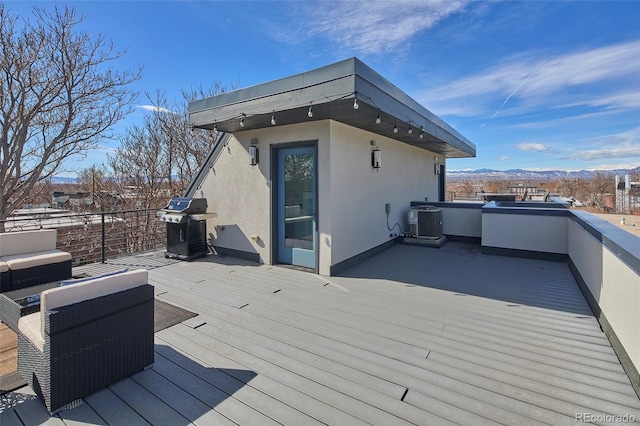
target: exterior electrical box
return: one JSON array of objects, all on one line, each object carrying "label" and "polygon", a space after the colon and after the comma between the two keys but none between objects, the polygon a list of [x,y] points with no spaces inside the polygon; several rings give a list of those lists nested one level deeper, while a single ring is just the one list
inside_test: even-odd
[{"label": "exterior electrical box", "polygon": [[415,238],[436,239],[441,238],[443,235],[442,209],[431,206],[416,206],[408,210],[408,220],[411,232]]}]

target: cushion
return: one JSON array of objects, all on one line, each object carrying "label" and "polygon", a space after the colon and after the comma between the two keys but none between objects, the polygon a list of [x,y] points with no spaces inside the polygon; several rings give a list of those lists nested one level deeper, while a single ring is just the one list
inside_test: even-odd
[{"label": "cushion", "polygon": [[72,279],[64,280],[59,283],[58,286],[63,286],[76,284],[96,279],[115,275],[127,272],[129,268],[125,268],[111,272],[106,273],[96,276],[92,276],[84,278]]},{"label": "cushion", "polygon": [[0,260],[0,273],[1,273],[9,271],[9,265],[5,262]]},{"label": "cushion", "polygon": [[38,311],[34,313],[21,317],[18,322],[18,329],[27,339],[33,343],[36,348],[42,352],[44,351],[45,340],[41,325],[42,317]]},{"label": "cushion", "polygon": [[[128,268],[123,268],[123,269],[107,273],[97,276],[75,279],[64,280],[60,282],[57,286],[59,287],[76,284],[100,278],[114,275],[126,272],[128,271]],[[35,295],[29,296],[27,297],[29,305],[34,304],[40,304],[40,293]]]},{"label": "cushion", "polygon": [[[40,313],[43,317],[44,312],[55,310],[56,308],[69,305],[133,288],[148,283],[148,270],[140,269],[119,274],[93,279],[72,285],[63,286],[43,291],[41,295]],[[42,335],[44,335],[44,321],[42,318],[41,323]]]},{"label": "cushion", "polygon": [[56,248],[57,232],[55,229],[48,229],[46,230],[24,231],[16,232],[0,233],[0,256],[6,256],[44,251],[52,250]]},{"label": "cushion", "polygon": [[59,250],[53,249],[51,250],[19,254],[6,256],[3,256],[3,259],[8,265],[11,270],[20,270],[38,266],[68,261],[72,258],[71,254]]}]

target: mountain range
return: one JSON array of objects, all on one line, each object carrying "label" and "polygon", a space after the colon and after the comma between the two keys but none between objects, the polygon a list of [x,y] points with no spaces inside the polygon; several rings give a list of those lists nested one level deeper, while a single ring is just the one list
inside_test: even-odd
[{"label": "mountain range", "polygon": [[[447,179],[453,181],[460,180],[552,180],[568,178],[591,179],[598,173],[623,176],[626,174],[640,173],[640,166],[634,169],[599,170],[599,171],[590,170],[570,171],[555,170],[539,171],[535,171],[520,169],[499,170],[487,169],[486,168],[474,170],[447,170]],[[52,177],[52,183],[57,184],[72,184],[77,182],[77,179],[72,177]]]},{"label": "mountain range", "polygon": [[466,170],[447,170],[447,180],[486,180],[490,179],[497,180],[552,180],[568,178],[579,179],[591,179],[599,173],[601,174],[625,176],[625,174],[640,173],[640,167],[633,169],[597,170],[564,171],[560,170],[535,171],[520,169],[498,170],[488,169]]}]

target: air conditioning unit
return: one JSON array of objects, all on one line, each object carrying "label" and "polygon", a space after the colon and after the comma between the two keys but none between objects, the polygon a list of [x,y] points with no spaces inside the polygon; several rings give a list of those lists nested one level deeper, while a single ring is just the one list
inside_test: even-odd
[{"label": "air conditioning unit", "polygon": [[418,238],[433,239],[437,239],[443,236],[443,232],[442,209],[431,206],[416,206],[408,210],[408,220],[411,231],[414,237]]}]

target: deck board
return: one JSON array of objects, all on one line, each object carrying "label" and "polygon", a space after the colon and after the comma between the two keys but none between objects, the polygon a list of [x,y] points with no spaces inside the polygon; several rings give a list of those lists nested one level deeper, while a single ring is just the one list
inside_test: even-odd
[{"label": "deck board", "polygon": [[[378,422],[384,424],[410,424],[393,415],[392,415],[377,407],[366,403],[347,393],[344,393],[283,367],[268,361],[255,354],[235,347],[209,334],[193,330],[182,329],[180,334],[200,343],[210,350],[222,354],[229,354],[232,358],[253,371],[259,371],[261,375],[267,376],[336,408],[349,413],[360,420],[370,423]],[[361,390],[354,385],[347,389],[354,392]],[[349,386],[344,385],[341,389]],[[314,374],[309,371],[309,375]]]},{"label": "deck board", "polygon": [[[44,421],[77,425],[90,424],[262,424],[308,425],[329,424],[575,424],[575,413],[631,414],[640,420],[640,403],[605,336],[591,312],[565,263],[482,255],[476,246],[450,242],[439,250],[398,245],[336,277],[324,277],[287,268],[257,264],[237,259],[211,256],[191,262],[179,262],[156,253],[126,257],[101,265],[85,265],[81,271],[92,274],[124,267],[146,267],[158,298],[199,314],[195,317],[156,333],[156,363],[152,369],[138,373],[86,398],[83,405],[48,419],[43,407],[25,388],[8,396],[23,395],[25,402],[0,411],[0,422],[11,424]],[[30,405],[39,405],[42,409],[24,410]]]},{"label": "deck board", "polygon": [[130,377],[108,386],[113,393],[130,406],[147,421],[152,424],[192,425],[191,422],[172,407],[139,384]]},{"label": "deck board", "polygon": [[109,389],[108,387],[84,398],[85,404],[89,405],[106,423],[114,425],[123,424],[134,426],[144,426],[150,424],[138,413]]},{"label": "deck board", "polygon": [[214,365],[219,369],[224,369],[229,375],[266,394],[271,395],[274,399],[291,406],[304,407],[304,412],[316,419],[327,424],[350,424],[358,425],[366,423],[347,413],[308,395],[304,392],[298,390],[273,378],[266,374],[255,374],[244,365],[213,350],[189,339],[181,333],[177,333],[173,328],[158,332],[159,338],[165,341],[181,351],[187,351],[193,356],[210,365]]},{"label": "deck board", "polygon": [[[264,421],[268,422],[272,419],[279,423],[286,424],[319,424],[303,413],[292,408],[278,403],[278,401],[256,390],[221,370],[205,367],[196,362],[185,363],[179,353],[164,345],[156,356],[156,364],[153,369],[173,381],[178,385],[200,400],[236,423],[241,424],[248,424],[255,423],[264,417],[269,417]],[[177,362],[184,366],[179,366]]]}]

